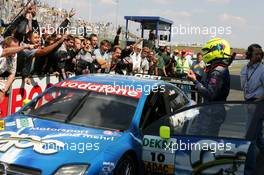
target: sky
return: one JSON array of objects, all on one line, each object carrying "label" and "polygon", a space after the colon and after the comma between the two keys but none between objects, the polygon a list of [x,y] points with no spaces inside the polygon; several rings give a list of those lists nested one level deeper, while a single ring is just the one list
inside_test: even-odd
[{"label": "sky", "polygon": [[[97,22],[110,22],[124,26],[125,24],[124,16],[160,16],[171,20],[174,22],[173,27],[173,34],[172,41],[178,43],[204,43],[212,37],[220,37],[225,39],[230,42],[231,47],[242,48],[246,48],[253,43],[258,43],[264,47],[264,21],[262,18],[264,15],[264,0],[181,0],[40,0],[53,6],[68,9],[75,8],[77,11],[76,17]],[[137,26],[136,24],[132,23],[131,26]]]}]

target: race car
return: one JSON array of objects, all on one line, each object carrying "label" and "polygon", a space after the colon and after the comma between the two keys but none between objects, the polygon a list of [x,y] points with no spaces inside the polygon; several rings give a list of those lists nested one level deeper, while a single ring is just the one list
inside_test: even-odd
[{"label": "race car", "polygon": [[179,89],[170,83],[156,80],[147,80],[135,77],[110,75],[87,75],[69,79],[56,84],[34,99],[14,115],[8,117],[2,121],[2,130],[0,134],[0,173],[13,174],[75,175],[115,174],[119,175],[132,174],[170,174],[196,175],[201,174],[205,175],[222,174],[244,174],[245,165],[252,162],[249,156],[255,151],[251,145],[259,117],[263,112],[263,103],[253,103],[231,102],[196,105]]},{"label": "race car", "polygon": [[59,175],[63,174],[67,175],[98,174],[144,174],[144,165],[142,161],[142,155],[143,131],[147,126],[165,116],[174,113],[182,108],[194,105],[194,102],[187,97],[181,90],[172,84],[158,80],[150,80],[129,76],[103,75],[92,75],[80,76],[68,79],[57,84],[47,90],[35,98],[16,113],[8,117],[1,121],[2,125],[0,136],[0,174],[4,173],[9,174],[31,174],[35,175],[40,174],[48,175],[52,174]]}]

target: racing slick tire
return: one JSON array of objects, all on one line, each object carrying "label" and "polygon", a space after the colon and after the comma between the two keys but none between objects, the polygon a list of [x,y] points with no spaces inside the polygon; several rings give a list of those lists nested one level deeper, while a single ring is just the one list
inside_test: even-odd
[{"label": "racing slick tire", "polygon": [[115,169],[114,174],[115,175],[137,175],[137,169],[136,164],[133,158],[130,154],[127,154],[123,156],[120,160],[118,164]]}]

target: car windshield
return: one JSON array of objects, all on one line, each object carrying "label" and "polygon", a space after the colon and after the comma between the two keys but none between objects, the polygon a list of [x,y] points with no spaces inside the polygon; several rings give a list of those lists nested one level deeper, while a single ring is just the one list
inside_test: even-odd
[{"label": "car windshield", "polygon": [[25,108],[20,113],[43,119],[51,120],[78,125],[89,127],[118,130],[125,130],[129,127],[135,112],[139,97],[132,97],[128,95],[114,93],[108,93],[92,90],[63,87],[54,86],[47,91]]}]

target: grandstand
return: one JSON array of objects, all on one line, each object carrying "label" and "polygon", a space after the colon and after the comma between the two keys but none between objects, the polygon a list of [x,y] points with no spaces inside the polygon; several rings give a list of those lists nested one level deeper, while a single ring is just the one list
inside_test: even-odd
[{"label": "grandstand", "polygon": [[[58,8],[52,7],[48,4],[44,2],[37,1],[38,7],[38,12],[36,18],[38,20],[40,27],[47,27],[47,25],[49,25],[54,28],[58,27],[65,18],[67,14],[67,10],[65,9]],[[113,38],[115,34],[115,27],[112,23],[108,22],[93,22],[87,21],[82,19],[72,18],[71,22],[69,26],[73,26],[77,28],[80,28],[84,26],[87,28],[88,34],[94,33],[99,35],[99,38]],[[25,3],[23,0],[11,0],[13,1],[0,0],[0,10],[1,8],[0,18],[2,19],[7,23],[11,22],[21,10],[23,7]]]}]

